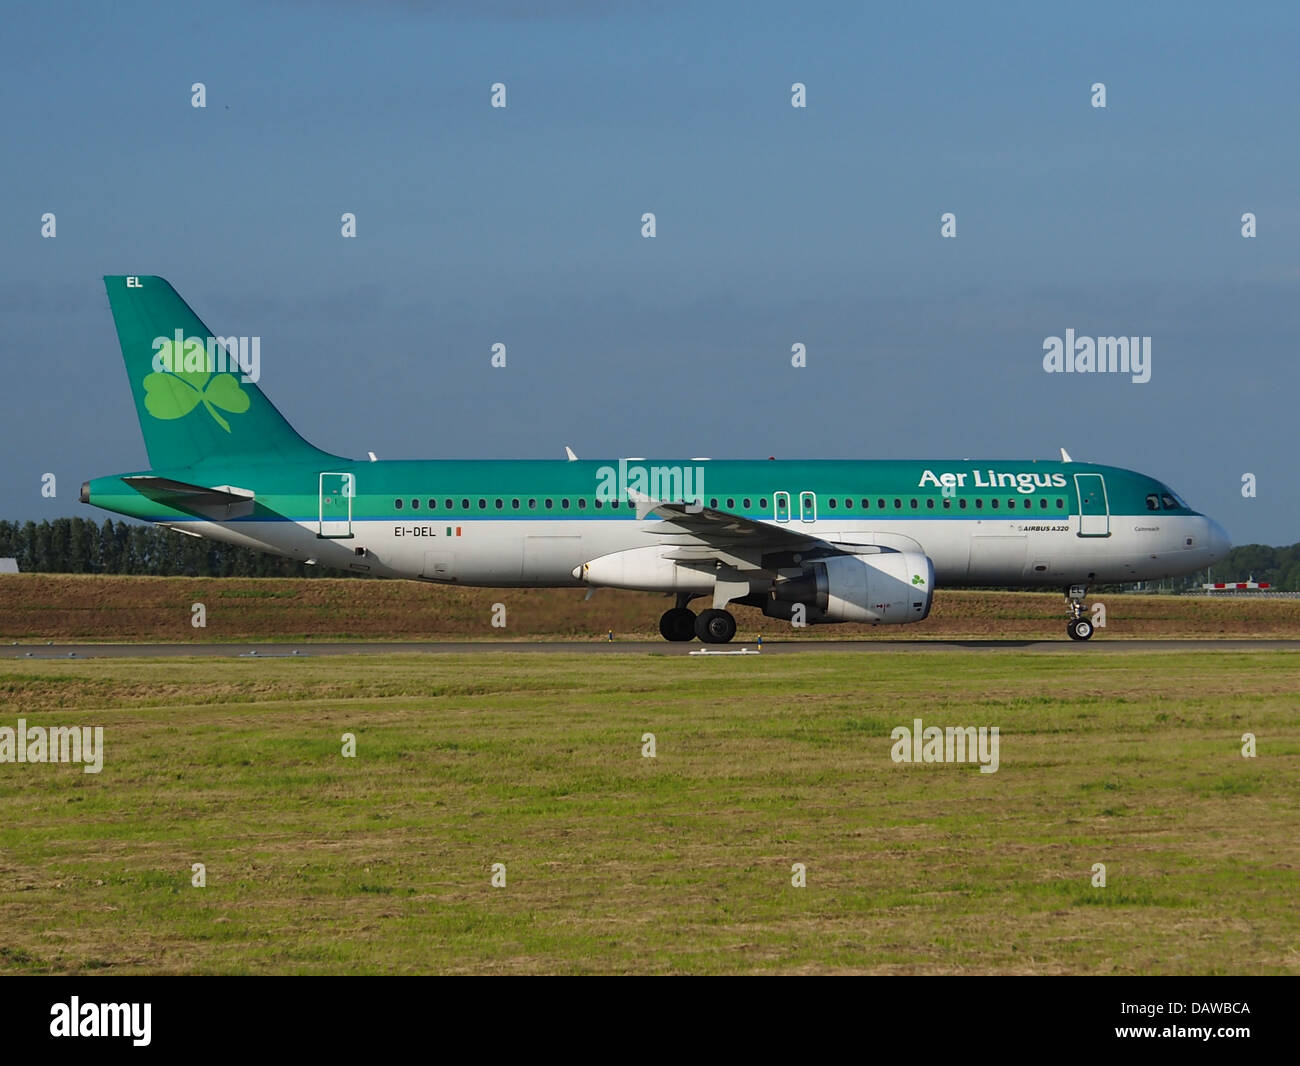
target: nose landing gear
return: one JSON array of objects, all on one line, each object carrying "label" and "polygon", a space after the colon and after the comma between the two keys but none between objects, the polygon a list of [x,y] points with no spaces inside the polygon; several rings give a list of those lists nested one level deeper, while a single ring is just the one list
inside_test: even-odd
[{"label": "nose landing gear", "polygon": [[1091,621],[1086,615],[1087,609],[1084,602],[1087,592],[1087,585],[1071,585],[1066,592],[1071,617],[1067,623],[1067,632],[1071,640],[1085,641],[1091,638],[1094,632],[1094,627]]}]

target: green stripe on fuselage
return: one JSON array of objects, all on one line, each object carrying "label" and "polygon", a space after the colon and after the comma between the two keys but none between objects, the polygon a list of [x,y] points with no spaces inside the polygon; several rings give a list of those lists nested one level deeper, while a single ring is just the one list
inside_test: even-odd
[{"label": "green stripe on fuselage", "polygon": [[[486,460],[432,460],[344,461],[328,466],[242,462],[216,457],[184,469],[140,471],[204,486],[231,485],[256,492],[254,513],[234,521],[315,521],[319,514],[318,478],[322,472],[354,475],[353,521],[432,519],[446,521],[529,519],[632,519],[625,490],[642,468],[650,484],[685,485],[707,505],[762,519],[773,517],[777,492],[789,493],[791,517],[799,518],[801,493],[815,493],[818,520],[960,519],[1031,513],[1045,518],[1078,513],[1075,474],[1100,474],[1104,477],[1107,508],[1112,515],[1149,515],[1148,497],[1169,495],[1168,488],[1151,477],[1121,468],[1079,462],[900,460],[657,460],[625,461],[620,478],[620,461]],[[147,498],[123,483],[120,476],[97,478],[90,483],[90,503],[111,511],[150,521],[183,521],[194,516]],[[612,485],[621,501],[616,509],[595,503]],[[1197,514],[1179,506],[1161,513]],[[681,499],[683,494],[657,496],[652,498]]]}]

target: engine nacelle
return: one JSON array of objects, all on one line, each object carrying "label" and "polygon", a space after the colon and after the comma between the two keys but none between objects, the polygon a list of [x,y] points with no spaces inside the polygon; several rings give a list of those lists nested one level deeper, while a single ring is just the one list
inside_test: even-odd
[{"label": "engine nacelle", "polygon": [[934,582],[933,561],[920,552],[902,551],[860,556],[844,555],[811,562],[798,574],[778,580],[763,605],[764,615],[789,620],[795,616],[795,604],[803,604],[803,617],[808,623],[863,622],[873,624],[904,624],[924,620],[931,610]]},{"label": "engine nacelle", "polygon": [[712,570],[702,571],[663,557],[666,549],[658,545],[612,553],[583,563],[573,571],[573,576],[593,586],[668,592],[689,592],[706,594],[714,590],[715,576]]}]

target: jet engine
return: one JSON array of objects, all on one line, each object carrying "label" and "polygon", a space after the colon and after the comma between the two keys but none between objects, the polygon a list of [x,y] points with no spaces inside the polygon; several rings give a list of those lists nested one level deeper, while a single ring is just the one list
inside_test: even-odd
[{"label": "jet engine", "polygon": [[843,555],[809,562],[799,571],[782,572],[761,606],[766,616],[790,620],[801,617],[808,623],[863,622],[873,624],[904,624],[924,620],[930,612],[934,585],[934,567],[930,557],[915,551],[898,551],[869,555]]}]

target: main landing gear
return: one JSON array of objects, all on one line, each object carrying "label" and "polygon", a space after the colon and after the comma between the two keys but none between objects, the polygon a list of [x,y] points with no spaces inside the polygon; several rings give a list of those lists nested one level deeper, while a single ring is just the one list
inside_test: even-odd
[{"label": "main landing gear", "polygon": [[1071,585],[1066,592],[1071,617],[1067,624],[1067,633],[1072,640],[1085,641],[1091,638],[1094,632],[1094,627],[1086,612],[1086,606],[1083,601],[1086,597],[1087,585]]},{"label": "main landing gear", "polygon": [[680,593],[677,598],[677,606],[662,615],[659,625],[661,635],[667,640],[673,642],[685,642],[697,637],[704,643],[727,643],[733,639],[737,628],[735,619],[728,611],[715,609],[706,610],[697,615],[686,606],[691,597]]}]

